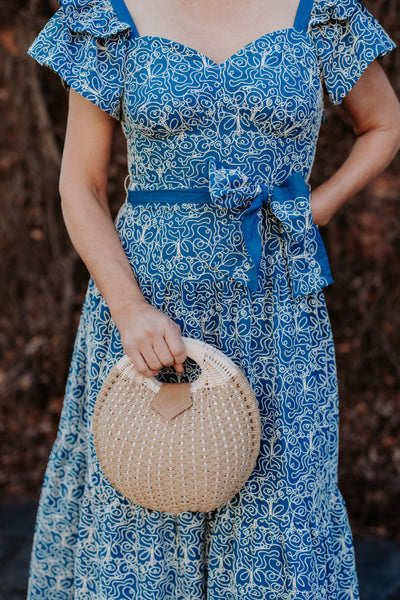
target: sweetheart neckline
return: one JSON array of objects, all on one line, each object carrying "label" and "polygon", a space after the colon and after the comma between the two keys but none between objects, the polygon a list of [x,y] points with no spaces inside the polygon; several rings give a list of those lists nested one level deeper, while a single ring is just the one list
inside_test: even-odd
[{"label": "sweetheart neckline", "polygon": [[302,34],[306,33],[304,30],[296,28],[295,26],[291,26],[267,32],[261,35],[257,38],[247,43],[234,52],[225,59],[220,62],[216,61],[203,52],[182,42],[177,41],[163,36],[153,35],[135,35],[131,29],[131,37],[138,41],[142,39],[145,40],[159,40],[160,42],[181,47],[185,50],[197,55],[205,59],[213,66],[218,68],[222,67],[253,45],[269,37],[294,31],[297,33]]}]

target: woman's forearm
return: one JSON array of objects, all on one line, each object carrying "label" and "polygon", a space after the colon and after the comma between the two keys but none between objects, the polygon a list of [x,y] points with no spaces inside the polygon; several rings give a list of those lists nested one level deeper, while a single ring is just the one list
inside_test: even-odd
[{"label": "woman's forearm", "polygon": [[370,182],[385,169],[399,149],[400,139],[400,104],[379,62],[375,60],[368,67],[353,88],[342,101],[342,107],[351,119],[357,138],[348,157],[334,175],[312,192],[311,203],[314,221],[318,225],[325,225],[347,200],[359,192]]},{"label": "woman's forearm", "polygon": [[182,372],[186,353],[179,326],[168,316],[149,304],[145,299],[140,290],[111,218],[106,199],[88,184],[75,184],[67,184],[64,193],[61,193],[64,219],[72,242],[83,260],[110,310],[111,315],[120,333],[122,345],[138,371],[148,377],[154,376],[163,365],[173,365],[177,371]]},{"label": "woman's forearm", "polygon": [[360,191],[386,168],[399,149],[399,131],[395,128],[391,130],[373,129],[364,133],[357,138],[348,157],[339,169],[325,182],[312,191],[311,203],[314,221],[318,225],[326,225],[335,213],[352,197]]},{"label": "woman's forearm", "polygon": [[122,247],[106,203],[88,184],[78,183],[69,183],[67,190],[62,192],[62,210],[68,233],[75,248],[87,267],[100,292],[107,303],[113,316],[117,316],[124,308],[128,304],[144,300],[131,267]]},{"label": "woman's forearm", "polygon": [[182,373],[186,352],[179,325],[167,315],[146,301],[141,292],[112,220],[107,199],[107,184],[113,132],[115,123],[112,117],[75,92],[71,90],[67,131],[60,177],[60,193],[65,223],[73,244],[84,262],[110,310],[113,321],[119,331],[123,348],[139,372],[147,377],[154,376],[163,365],[172,365]]}]

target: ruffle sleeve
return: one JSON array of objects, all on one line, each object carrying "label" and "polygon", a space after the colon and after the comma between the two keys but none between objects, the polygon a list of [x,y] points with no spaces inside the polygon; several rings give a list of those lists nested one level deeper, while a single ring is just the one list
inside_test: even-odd
[{"label": "ruffle sleeve", "polygon": [[360,0],[315,0],[310,16],[309,29],[314,42],[321,67],[325,86],[331,101],[334,105],[339,104],[355,84],[368,66],[374,59],[383,57],[396,46],[373,15],[369,13]]},{"label": "ruffle sleeve", "polygon": [[126,47],[130,26],[126,23],[120,21],[109,3],[102,0],[62,0],[60,8],[41,31],[28,50],[28,54],[41,64],[49,67],[58,73],[66,84],[116,119],[120,118],[120,109],[124,80]]}]

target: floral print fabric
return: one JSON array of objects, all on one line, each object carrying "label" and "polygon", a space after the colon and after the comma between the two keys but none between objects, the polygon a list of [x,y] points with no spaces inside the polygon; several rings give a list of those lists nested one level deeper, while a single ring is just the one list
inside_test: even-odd
[{"label": "floral print fabric", "polygon": [[[351,535],[344,504],[337,486],[337,445],[338,401],[333,342],[322,289],[332,281],[325,250],[311,214],[308,182],[322,115],[324,85],[334,103],[339,103],[372,60],[393,48],[393,42],[358,0],[302,0],[294,26],[262,35],[218,64],[202,53],[177,42],[155,36],[139,36],[122,0],[65,0],[30,48],[30,55],[59,73],[68,85],[120,121],[127,140],[129,176],[127,199],[114,223],[145,298],[176,321],[186,336],[202,339],[222,350],[244,370],[258,398],[262,424],[262,441],[256,467],[243,489],[230,501],[212,512],[171,514],[148,510],[126,500],[105,479],[96,460],[91,431],[91,418],[98,391],[112,365],[123,353],[120,338],[104,299],[90,280],[77,336],[58,433],[45,476],[33,545],[28,600],[357,600],[358,592]],[[169,380],[179,377],[166,368],[162,376]]]}]

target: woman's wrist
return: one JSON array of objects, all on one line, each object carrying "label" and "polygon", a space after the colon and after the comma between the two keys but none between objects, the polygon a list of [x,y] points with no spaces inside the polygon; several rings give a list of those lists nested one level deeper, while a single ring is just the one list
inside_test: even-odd
[{"label": "woman's wrist", "polygon": [[341,196],[341,190],[334,193],[329,184],[333,184],[331,180],[329,181],[319,186],[312,191],[310,201],[313,221],[318,226],[326,226],[334,215],[341,208],[347,199],[343,199],[339,202],[338,200]]},{"label": "woman's wrist", "polygon": [[322,195],[318,194],[318,191],[313,191],[310,200],[312,216],[313,222],[318,226],[326,226],[334,214],[331,210],[327,202],[324,202],[324,199]]},{"label": "woman's wrist", "polygon": [[131,318],[132,313],[137,311],[141,307],[148,306],[149,304],[145,299],[142,293],[139,291],[136,293],[134,293],[128,296],[130,297],[124,296],[122,300],[117,302],[113,302],[109,307],[111,315],[113,319],[117,326],[125,320],[126,316],[128,316]]}]

